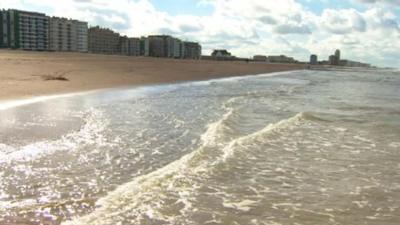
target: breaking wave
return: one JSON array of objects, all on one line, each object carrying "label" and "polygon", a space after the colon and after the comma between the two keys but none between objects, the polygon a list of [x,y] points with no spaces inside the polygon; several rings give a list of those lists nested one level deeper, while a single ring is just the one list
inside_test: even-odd
[{"label": "breaking wave", "polygon": [[[201,137],[202,143],[199,148],[166,166],[148,174],[136,178],[132,181],[121,186],[96,202],[98,206],[92,213],[65,223],[66,225],[89,224],[113,224],[117,221],[128,221],[133,224],[139,224],[146,220],[162,221],[168,223],[174,223],[187,213],[193,210],[190,199],[196,188],[198,188],[199,180],[206,179],[210,176],[217,165],[224,164],[229,158],[234,157],[234,153],[242,146],[254,143],[259,140],[265,140],[269,134],[284,132],[292,127],[300,125],[305,121],[313,118],[310,113],[299,113],[292,117],[266,126],[262,129],[250,134],[244,136],[234,137],[234,128],[230,125],[240,115],[236,109],[228,106],[236,99],[231,99],[225,106],[227,112],[217,121],[208,125],[206,130]],[[162,208],[166,201],[170,201],[174,204],[179,204],[183,205],[177,209],[177,214],[163,212]]]}]

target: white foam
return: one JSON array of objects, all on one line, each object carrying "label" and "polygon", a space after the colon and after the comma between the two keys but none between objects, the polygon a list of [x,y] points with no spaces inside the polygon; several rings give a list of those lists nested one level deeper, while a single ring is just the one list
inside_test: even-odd
[{"label": "white foam", "polygon": [[[278,131],[282,129],[285,129],[305,118],[303,113],[299,113],[294,116],[290,118],[282,120],[274,124],[270,124],[264,128],[251,134],[244,136],[238,138],[233,140],[227,145],[223,149],[223,156],[221,159],[223,162],[233,155],[235,148],[235,146],[241,146],[249,144],[251,144],[261,136],[262,136],[271,132]],[[216,160],[216,164],[220,162],[220,160]]]},{"label": "white foam", "polygon": [[192,81],[181,83],[183,85],[209,85],[213,83],[222,82],[232,82],[249,79],[261,77],[271,77],[283,75],[286,75],[299,72],[304,70],[295,70],[293,71],[285,71],[281,72],[267,73],[252,75],[236,76],[223,78],[219,78],[201,81]]},{"label": "white foam", "polygon": [[[157,206],[159,199],[162,203],[162,198],[168,190],[179,193],[181,201],[184,205],[183,211],[188,212],[193,209],[189,199],[191,194],[195,188],[189,177],[206,176],[203,174],[212,172],[212,166],[218,163],[222,163],[233,153],[235,146],[239,144],[252,143],[254,139],[264,134],[291,126],[293,122],[298,121],[302,118],[304,114],[300,113],[293,117],[279,122],[275,124],[270,124],[265,128],[252,134],[232,140],[227,140],[221,144],[222,141],[214,138],[220,136],[219,132],[224,132],[224,122],[232,115],[233,111],[229,109],[221,119],[210,125],[202,137],[203,143],[201,147],[166,166],[148,174],[136,178],[130,182],[120,186],[103,198],[99,199],[97,203],[99,206],[95,211],[90,214],[66,223],[67,224],[109,224],[114,222],[113,219],[120,217],[126,214],[130,217],[140,218],[145,211],[147,216],[159,220],[173,222],[177,218],[170,218],[166,215],[160,213]],[[243,211],[247,211],[251,209],[251,205],[257,203],[250,200],[245,200],[238,202],[225,202],[225,206],[237,209]],[[222,150],[215,160],[211,160],[207,157],[203,158],[203,153],[209,149],[215,153],[215,147]],[[178,185],[183,182],[191,185],[187,189]]]},{"label": "white foam", "polygon": [[224,199],[223,206],[227,208],[231,208],[242,211],[246,212],[250,211],[252,206],[257,204],[258,202],[259,201],[255,201],[246,199],[247,200],[245,200],[238,202],[233,202],[225,201]]},{"label": "white foam", "polygon": [[400,148],[400,142],[391,142],[389,145],[389,147],[396,148]]},{"label": "white foam", "polygon": [[5,163],[15,161],[30,161],[53,153],[57,151],[64,151],[76,149],[78,146],[96,144],[101,146],[107,144],[102,133],[106,128],[107,124],[107,120],[104,119],[101,112],[94,109],[90,109],[84,119],[85,125],[78,131],[67,134],[57,140],[37,142],[20,147],[15,147],[3,144],[0,143],[0,163]]},{"label": "white foam", "polygon": [[88,91],[86,92],[80,92],[64,94],[54,95],[40,96],[29,98],[24,99],[12,100],[0,101],[0,111],[25,105],[27,105],[35,103],[42,102],[46,101],[60,98],[64,98],[76,96],[85,95],[96,92],[97,91]]}]

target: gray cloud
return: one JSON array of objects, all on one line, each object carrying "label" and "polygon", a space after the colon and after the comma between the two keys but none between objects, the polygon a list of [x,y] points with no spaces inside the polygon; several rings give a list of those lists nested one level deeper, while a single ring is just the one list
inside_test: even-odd
[{"label": "gray cloud", "polygon": [[310,28],[308,26],[304,25],[297,25],[287,24],[283,24],[275,27],[274,30],[276,33],[283,34],[310,34],[311,32]]},{"label": "gray cloud", "polygon": [[164,27],[157,30],[158,35],[159,34],[168,35],[174,35],[172,36],[176,35],[180,34],[180,33],[173,30],[167,27]]},{"label": "gray cloud", "polygon": [[200,26],[191,25],[187,24],[183,24],[179,26],[180,31],[183,32],[197,32],[202,30],[204,28]]},{"label": "gray cloud", "polygon": [[339,34],[345,34],[355,32],[353,31],[360,32],[365,32],[367,27],[367,24],[363,16],[355,11],[345,11],[339,12],[327,11],[323,16],[324,20],[323,25],[325,29],[332,33]]},{"label": "gray cloud", "polygon": [[379,3],[389,4],[396,5],[400,6],[400,0],[357,0],[358,2],[370,4]]},{"label": "gray cloud", "polygon": [[269,16],[263,16],[259,18],[259,21],[265,24],[268,24],[273,25],[277,24],[277,22],[273,17]]}]

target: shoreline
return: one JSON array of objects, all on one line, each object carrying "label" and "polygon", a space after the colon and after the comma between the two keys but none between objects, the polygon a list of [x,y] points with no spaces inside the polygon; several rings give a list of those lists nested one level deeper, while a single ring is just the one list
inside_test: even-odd
[{"label": "shoreline", "polygon": [[32,96],[24,98],[8,99],[0,99],[0,111],[2,111],[17,107],[36,103],[55,99],[60,98],[65,98],[77,96],[86,95],[92,94],[100,92],[113,91],[128,89],[130,90],[149,87],[163,86],[174,85],[181,85],[204,82],[216,82],[231,79],[242,79],[247,77],[264,76],[276,76],[292,72],[300,71],[302,70],[290,70],[292,71],[287,71],[266,73],[245,75],[232,76],[228,77],[215,78],[204,80],[190,80],[165,83],[152,83],[148,84],[136,85],[123,86],[106,88],[97,89],[86,91],[80,91],[65,93],[41,95],[37,96]]},{"label": "shoreline", "polygon": [[168,84],[196,81],[201,81],[231,77],[255,75],[307,69],[304,65],[288,64],[275,64],[222,61],[194,60],[184,60],[163,58],[133,57],[113,55],[100,55],[84,53],[35,52],[12,50],[0,50],[0,102],[21,100],[53,95],[67,95],[67,94],[118,88]]}]

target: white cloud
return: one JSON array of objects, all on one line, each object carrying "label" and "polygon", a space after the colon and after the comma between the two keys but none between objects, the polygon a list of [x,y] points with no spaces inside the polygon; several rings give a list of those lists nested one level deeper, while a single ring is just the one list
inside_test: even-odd
[{"label": "white cloud", "polygon": [[345,34],[355,32],[365,32],[366,28],[366,23],[362,15],[353,9],[348,9],[338,10],[328,9],[323,11],[321,18],[321,24],[322,28],[327,30],[333,33],[341,34]]},{"label": "white cloud", "polygon": [[198,8],[207,5],[214,9],[211,15],[204,16],[188,15],[173,15],[157,10],[149,0],[65,0],[61,1],[45,0],[0,0],[0,8],[15,8],[27,10],[44,11],[48,14],[78,19],[88,21],[90,25],[99,25],[111,28],[126,35],[137,36],[161,33],[172,34],[187,40],[201,41],[205,54],[209,53],[215,48],[228,48],[234,54],[241,56],[251,56],[255,54],[290,54],[302,60],[307,60],[310,53],[317,53],[321,59],[326,58],[337,48],[341,49],[345,57],[362,60],[383,65],[397,66],[400,58],[400,45],[398,41],[400,34],[399,19],[391,5],[398,5],[400,1],[354,0],[360,2],[370,3],[365,11],[358,11],[354,9],[325,9],[320,15],[310,11],[294,0],[202,0],[198,2]]}]

